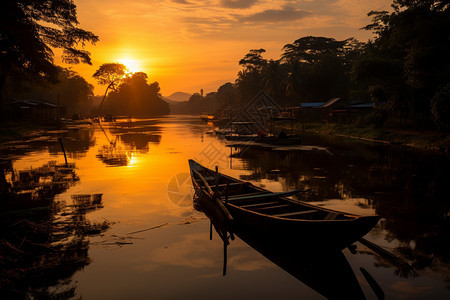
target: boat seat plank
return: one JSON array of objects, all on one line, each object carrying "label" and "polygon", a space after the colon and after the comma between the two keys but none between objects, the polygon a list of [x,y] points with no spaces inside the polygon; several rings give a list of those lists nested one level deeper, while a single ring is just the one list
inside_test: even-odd
[{"label": "boat seat plank", "polygon": [[313,213],[319,211],[317,210],[308,210],[304,211],[300,211],[285,213],[273,215],[273,216],[277,217],[281,217],[294,216],[300,215]]},{"label": "boat seat plank", "polygon": [[268,206],[266,207],[254,208],[254,210],[265,210],[277,208],[287,207],[291,205],[289,204],[279,204],[281,205]]},{"label": "boat seat plank", "polygon": [[226,187],[228,184],[230,187],[239,186],[245,185],[248,183],[240,182],[231,182],[233,183],[225,184],[219,184],[218,187],[221,188]]},{"label": "boat seat plank", "polygon": [[273,193],[265,191],[261,191],[257,192],[244,194],[238,194],[234,196],[229,196],[229,200],[247,200],[244,198],[251,196],[249,197],[253,196],[264,195],[271,196],[275,196],[277,195],[273,195]]},{"label": "boat seat plank", "polygon": [[279,201],[273,201],[269,202],[264,202],[253,204],[243,205],[239,207],[245,208],[254,207],[260,206],[269,205],[280,203]]},{"label": "boat seat plank", "polygon": [[326,217],[325,216],[324,220],[335,220],[340,214],[332,212],[328,213]]}]

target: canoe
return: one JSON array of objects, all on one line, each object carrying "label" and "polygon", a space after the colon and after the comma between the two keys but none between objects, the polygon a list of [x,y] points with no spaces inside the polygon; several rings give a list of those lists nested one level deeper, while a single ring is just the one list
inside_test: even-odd
[{"label": "canoe", "polygon": [[342,250],[357,241],[371,230],[379,221],[379,216],[362,216],[329,209],[286,197],[303,191],[274,193],[254,185],[212,170],[205,167],[193,160],[189,160],[190,173],[196,194],[196,201],[201,202],[202,210],[211,220],[220,237],[226,242],[229,236],[235,233],[239,235],[240,230],[250,231],[264,239],[279,242],[288,240],[295,245],[301,244],[307,249]]}]

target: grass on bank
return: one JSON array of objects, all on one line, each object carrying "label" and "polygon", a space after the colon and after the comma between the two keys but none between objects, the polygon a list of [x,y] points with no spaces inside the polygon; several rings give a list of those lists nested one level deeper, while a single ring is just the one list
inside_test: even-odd
[{"label": "grass on bank", "polygon": [[374,142],[378,142],[388,144],[392,144],[403,145],[426,149],[448,152],[450,148],[450,136],[444,132],[425,130],[397,129],[391,128],[376,128],[375,125],[348,124],[325,123],[306,123],[304,124],[298,124],[294,127],[297,133],[302,130],[302,126],[305,131],[315,133],[322,135],[332,135]]}]

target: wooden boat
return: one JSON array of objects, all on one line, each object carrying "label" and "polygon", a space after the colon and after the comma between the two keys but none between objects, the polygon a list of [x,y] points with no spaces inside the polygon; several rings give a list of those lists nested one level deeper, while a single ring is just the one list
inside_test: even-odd
[{"label": "wooden boat", "polygon": [[342,250],[361,238],[373,228],[379,220],[379,216],[361,216],[333,210],[313,205],[286,197],[303,191],[274,193],[264,189],[209,169],[192,160],[188,160],[193,184],[197,197],[205,214],[210,218],[217,232],[226,243],[233,233],[239,234],[240,229],[249,230],[262,238],[276,242],[290,240],[291,243],[302,244],[305,248],[329,250]]}]

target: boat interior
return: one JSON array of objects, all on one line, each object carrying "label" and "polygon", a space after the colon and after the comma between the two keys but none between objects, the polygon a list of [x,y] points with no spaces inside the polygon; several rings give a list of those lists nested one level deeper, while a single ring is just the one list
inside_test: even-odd
[{"label": "boat interior", "polygon": [[[245,182],[228,177],[218,173],[218,176],[214,171],[207,169],[202,169],[198,171],[206,181],[213,192],[220,195],[222,201],[228,204],[244,209],[274,217],[304,220],[348,220],[353,218],[345,214],[326,210],[318,209],[314,207],[306,205],[296,200],[283,197],[281,198],[279,193],[274,193],[257,187],[248,182]],[[198,186],[203,186],[203,180],[195,176],[195,180]]]}]

